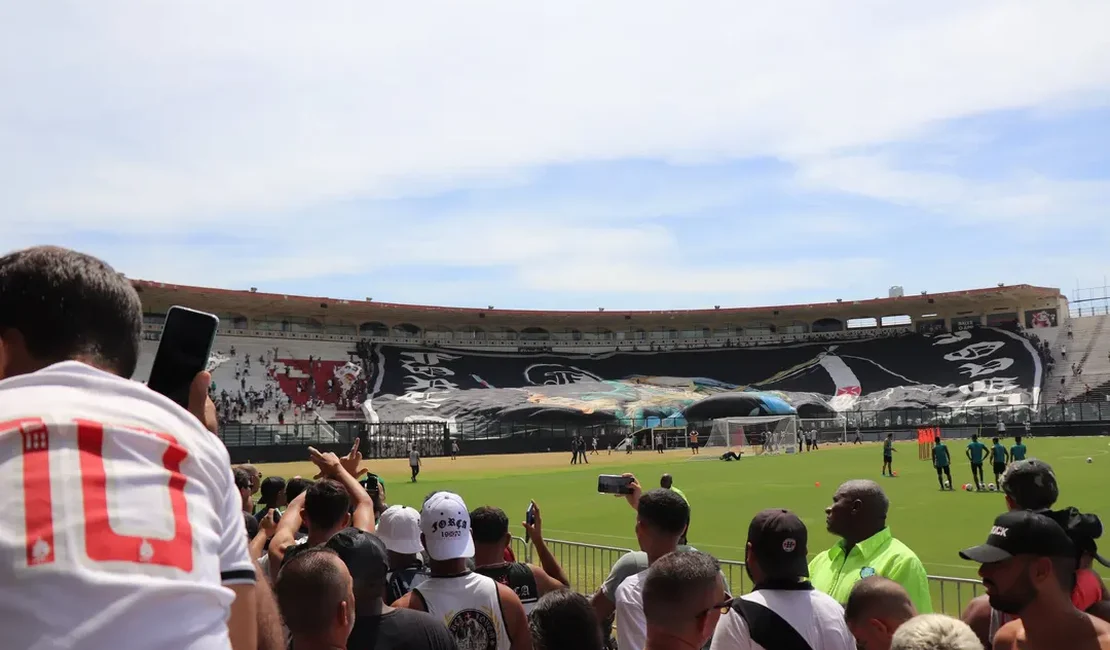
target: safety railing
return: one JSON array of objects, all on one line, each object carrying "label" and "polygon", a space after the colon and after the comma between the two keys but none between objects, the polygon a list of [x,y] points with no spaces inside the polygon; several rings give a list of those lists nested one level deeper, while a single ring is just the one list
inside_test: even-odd
[{"label": "safety railing", "polygon": [[[589,595],[597,591],[604,582],[614,563],[632,549],[561,540],[547,539],[545,543],[568,577],[572,588],[581,593]],[[985,593],[981,582],[971,579],[929,575],[928,579],[934,611],[958,617],[972,599]],[[732,595],[748,594],[753,586],[742,561],[719,559],[721,569]],[[519,537],[513,537],[511,546],[517,561],[539,564],[532,547]]]}]

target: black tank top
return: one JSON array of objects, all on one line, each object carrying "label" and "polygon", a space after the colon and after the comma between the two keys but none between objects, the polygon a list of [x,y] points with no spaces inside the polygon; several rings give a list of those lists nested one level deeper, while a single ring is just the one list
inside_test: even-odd
[{"label": "black tank top", "polygon": [[530,612],[540,596],[533,571],[527,564],[517,562],[485,567],[477,568],[476,572],[508,586],[515,592],[524,606],[526,612]]}]

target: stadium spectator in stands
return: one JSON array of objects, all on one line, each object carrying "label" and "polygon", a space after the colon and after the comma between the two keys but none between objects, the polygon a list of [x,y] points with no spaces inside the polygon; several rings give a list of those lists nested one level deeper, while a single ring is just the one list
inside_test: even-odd
[{"label": "stadium spectator in stands", "polygon": [[259,492],[262,479],[262,473],[252,464],[241,464],[238,467],[246,471],[250,479],[251,496]]},{"label": "stadium spectator in stands", "polygon": [[541,598],[528,616],[533,646],[534,650],[561,650],[565,649],[586,650],[602,650],[604,646],[599,623],[593,608],[585,597],[568,589],[562,589],[547,594]]},{"label": "stadium spectator in stands", "polygon": [[937,614],[926,614],[911,619],[902,625],[895,633],[889,646],[891,650],[979,650],[979,640],[967,625],[957,619]]},{"label": "stadium spectator in stands", "polygon": [[281,570],[275,584],[275,590],[283,618],[292,638],[291,650],[330,650],[347,648],[347,639],[355,623],[356,606],[351,575],[337,554],[331,549],[320,547],[310,549],[294,558]]},{"label": "stadium spectator in stands", "polygon": [[475,549],[474,557],[475,571],[511,588],[517,594],[527,614],[531,611],[541,596],[569,586],[569,581],[557,560],[547,547],[542,536],[542,521],[539,508],[533,500],[534,521],[532,525],[524,524],[526,530],[543,567],[517,562],[505,562],[504,557],[505,549],[510,545],[512,537],[509,531],[507,515],[500,508],[485,506],[477,508],[470,513],[471,528]]},{"label": "stadium spectator in stands", "polygon": [[1075,547],[1065,531],[1056,521],[1042,514],[1019,510],[1006,513],[996,518],[985,543],[959,552],[963,559],[979,563],[981,576],[992,606],[1018,618],[1001,627],[992,640],[993,648],[1000,650],[1106,649],[1110,649],[1110,624],[1076,608],[1071,600],[1076,568]]},{"label": "stadium spectator in stands", "polygon": [[253,503],[251,481],[249,473],[241,467],[237,467],[232,470],[233,477],[239,498],[240,506],[243,512],[253,514]]},{"label": "stadium spectator in stands", "polygon": [[842,538],[836,545],[814,557],[809,566],[810,577],[814,586],[842,603],[846,601],[856,581],[874,575],[884,576],[902,585],[907,591],[917,611],[923,613],[932,613],[930,591],[924,566],[914,552],[893,536],[886,523],[890,502],[878,483],[867,480],[853,480],[842,484],[834,495],[832,504],[826,510],[827,531]]},{"label": "stadium spectator in stands", "polygon": [[730,610],[720,619],[713,637],[712,650],[748,649],[757,647],[767,649],[803,647],[820,648],[824,650],[855,650],[856,643],[845,621],[843,608],[831,597],[816,590],[808,579],[807,552],[808,532],[804,524],[794,513],[784,509],[767,509],[754,516],[749,526],[744,565],[754,585],[752,593],[733,600]]},{"label": "stadium spectator in stands", "polygon": [[[1076,578],[1072,593],[1072,602],[1078,609],[1110,621],[1110,596],[1098,575],[1090,569],[1092,561],[1108,564],[1097,552],[1096,539],[1101,536],[1102,526],[1096,515],[1083,515],[1073,508],[1057,511],[1050,511],[1059,496],[1057,479],[1050,465],[1038,459],[1032,458],[1013,463],[1003,475],[1001,487],[1009,511],[1029,510],[1049,516],[1066,529],[1078,553]],[[971,599],[961,617],[977,634],[985,647],[989,647],[998,629],[1017,617],[991,606],[988,595]]]},{"label": "stadium spectator in stands", "polygon": [[[272,573],[279,568],[288,556],[324,543],[334,534],[348,525],[370,532],[375,531],[372,500],[354,476],[360,472],[358,465],[361,458],[356,449],[341,460],[332,452],[321,452],[309,446],[310,459],[316,464],[324,478],[313,483],[306,492],[290,503],[269,546],[270,568]],[[294,537],[303,522],[308,527],[308,533],[304,543],[298,546]],[[354,504],[353,514],[348,515],[348,510]]]},{"label": "stadium spectator in stands", "polygon": [[351,573],[357,613],[354,626],[348,638],[347,650],[455,650],[456,644],[443,623],[426,613],[407,609],[395,609],[383,602],[387,592],[388,552],[383,542],[375,535],[356,528],[345,528],[328,540],[326,547],[336,552]]},{"label": "stadium spectator in stands", "polygon": [[428,570],[420,556],[422,548],[419,511],[407,506],[391,506],[381,515],[376,532],[387,548],[390,572],[387,577],[388,589],[386,600],[392,604],[428,578]]},{"label": "stadium spectator in stands", "polygon": [[[143,309],[131,283],[99,259],[60,248],[39,246],[0,257],[0,417],[0,435],[22,437],[24,444],[5,445],[0,457],[0,475],[19,476],[31,464],[40,480],[16,481],[6,497],[36,506],[5,508],[0,515],[0,529],[26,531],[30,546],[22,536],[0,535],[0,565],[22,569],[18,580],[0,580],[0,606],[6,620],[19,623],[5,626],[3,646],[15,648],[75,646],[98,648],[135,647],[135,632],[141,629],[143,647],[267,647],[280,633],[270,589],[258,576],[247,550],[241,500],[235,489],[227,451],[216,435],[215,407],[208,397],[209,374],[200,372],[191,384],[187,410],[130,379],[138,363]],[[112,456],[102,469],[108,473],[109,495],[100,494],[126,527],[111,530],[108,511],[95,518],[53,516],[46,505],[81,504],[82,481],[50,481],[47,473],[59,456],[76,458],[78,439]],[[163,502],[143,503],[144,494],[166,494],[166,470],[171,466],[196,488],[169,493],[188,511],[165,512]],[[190,535],[140,544],[137,535],[153,534],[144,521],[173,530],[175,518],[178,531],[187,526]],[[156,624],[151,621],[178,621],[185,616],[189,626]],[[106,535],[116,535],[121,544],[103,543]],[[38,565],[46,571],[27,571],[28,565]],[[146,431],[166,432],[156,439]],[[94,562],[75,561],[88,554]]]},{"label": "stadium spectator in stands", "polygon": [[474,544],[471,534],[470,517],[464,501],[457,494],[437,491],[426,500],[421,511],[422,542],[429,558],[430,577],[396,602],[392,606],[426,611],[445,623],[460,647],[500,650],[530,650],[532,646],[527,617],[520,601],[512,589],[480,574],[467,570],[467,559],[474,556]]},{"label": "stadium spectator in stands", "polygon": [[[627,553],[617,560],[613,565],[608,575],[599,589],[593,595],[590,601],[602,626],[603,636],[608,639],[615,612],[616,590],[625,579],[646,570],[649,565],[647,553],[641,550]],[[632,494],[626,496],[628,503],[636,510],[642,489],[632,473],[623,475],[631,479]],[[697,550],[692,547],[680,543],[677,550]]]},{"label": "stadium spectator in stands", "polygon": [[[640,495],[637,484],[629,498],[638,497],[635,530],[640,549],[646,552],[649,566],[661,557],[676,550],[679,542],[689,523],[689,508],[685,500],[671,490],[655,489]],[[642,606],[642,582],[647,571],[643,571],[624,580],[616,590],[615,606],[618,646],[623,649],[642,649],[646,641],[646,622]]]},{"label": "stadium spectator in stands", "polygon": [[897,583],[881,576],[872,576],[861,580],[855,584],[845,606],[845,619],[856,641],[859,650],[890,650],[891,642],[894,632],[904,623],[917,615],[916,611],[905,589]]},{"label": "stadium spectator in stands", "polygon": [[[248,542],[248,545],[259,532],[259,522],[252,516],[244,511],[243,516]],[[252,553],[252,560],[254,557]]]},{"label": "stadium spectator in stands", "polygon": [[717,561],[711,555],[696,552],[674,552],[664,556],[654,563],[644,575],[642,593],[644,614],[647,622],[645,650],[686,650],[702,648],[712,635],[722,612],[728,608],[728,593]]},{"label": "stadium spectator in stands", "polygon": [[284,478],[273,476],[264,478],[260,487],[259,507],[255,515],[259,521],[266,515],[269,510],[274,509],[280,510],[286,507],[285,494],[286,483]]}]

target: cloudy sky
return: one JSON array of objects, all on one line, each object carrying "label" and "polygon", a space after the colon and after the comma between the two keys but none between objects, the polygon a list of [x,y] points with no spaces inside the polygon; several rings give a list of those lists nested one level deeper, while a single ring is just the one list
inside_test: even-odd
[{"label": "cloudy sky", "polygon": [[537,308],[665,308],[788,303],[883,296],[891,285],[933,292],[1017,282],[1060,287],[1101,284],[1110,267],[1110,6],[1105,0],[778,1],[438,2],[229,2],[210,0],[170,3],[100,1],[88,3],[0,3],[0,249],[52,242],[98,254],[132,277],[202,285],[402,302]]}]

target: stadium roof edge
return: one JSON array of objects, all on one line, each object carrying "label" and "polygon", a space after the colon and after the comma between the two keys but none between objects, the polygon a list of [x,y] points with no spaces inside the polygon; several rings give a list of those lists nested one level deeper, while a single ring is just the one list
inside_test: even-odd
[{"label": "stadium roof edge", "polygon": [[534,310],[436,306],[305,296],[190,286],[143,280],[132,280],[145,305],[155,310],[167,308],[173,304],[188,304],[197,308],[252,317],[268,315],[334,316],[344,320],[413,319],[449,316],[466,317],[530,318],[541,317],[547,320],[578,320],[603,321],[638,317],[718,320],[731,315],[750,317],[815,319],[828,317],[846,319],[868,316],[922,315],[915,312],[1003,299],[1049,299],[1062,297],[1059,289],[1026,285],[1017,285],[929,294],[916,294],[898,297],[773,306],[731,307],[683,310]]}]

